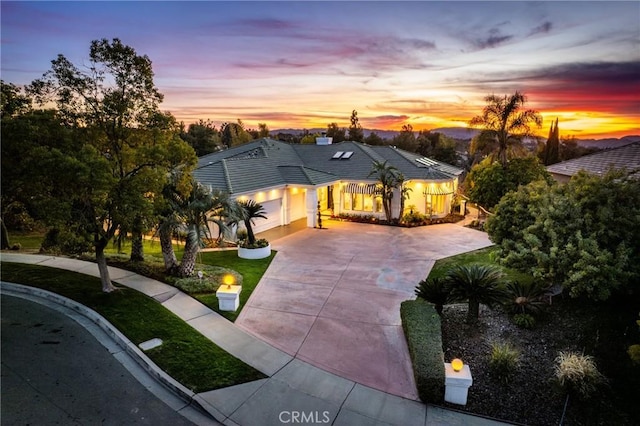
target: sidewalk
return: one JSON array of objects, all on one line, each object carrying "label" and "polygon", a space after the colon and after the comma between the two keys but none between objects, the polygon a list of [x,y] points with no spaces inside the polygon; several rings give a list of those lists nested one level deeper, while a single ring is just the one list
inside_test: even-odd
[{"label": "sidewalk", "polygon": [[[197,402],[218,421],[226,425],[252,426],[263,425],[301,424],[370,425],[498,425],[502,423],[406,399],[364,386],[300,361],[245,332],[223,317],[172,286],[123,270],[109,267],[111,276],[117,283],[137,290],[153,298],[226,351],[265,374],[270,378],[212,391],[194,394],[165,376],[165,383],[183,396]],[[2,253],[2,261],[33,264],[74,271],[93,276],[99,276],[97,267],[94,263],[58,257],[12,253]],[[141,351],[119,333],[110,334],[122,346],[137,354],[140,363],[146,364],[147,370],[158,369]],[[156,370],[155,375],[162,380],[166,373]]]}]

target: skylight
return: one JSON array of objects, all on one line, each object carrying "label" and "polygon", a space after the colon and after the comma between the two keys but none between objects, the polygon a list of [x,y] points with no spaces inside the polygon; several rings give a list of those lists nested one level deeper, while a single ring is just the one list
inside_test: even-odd
[{"label": "skylight", "polygon": [[348,159],[355,153],[350,151],[349,152],[345,152],[342,156],[341,159]]},{"label": "skylight", "polygon": [[435,160],[429,159],[431,158],[422,157],[415,160],[419,163],[426,166],[434,166],[438,164]]},{"label": "skylight", "polygon": [[333,155],[332,159],[338,159],[342,157],[340,156],[342,156],[344,152],[343,151],[339,151],[337,152]]}]

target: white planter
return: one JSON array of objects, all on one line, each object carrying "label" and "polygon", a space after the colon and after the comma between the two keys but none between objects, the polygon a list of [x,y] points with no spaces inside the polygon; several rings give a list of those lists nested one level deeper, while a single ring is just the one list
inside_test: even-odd
[{"label": "white planter", "polygon": [[271,252],[271,248],[270,244],[265,247],[261,248],[250,249],[246,248],[238,247],[238,257],[245,259],[262,259],[270,256]]}]

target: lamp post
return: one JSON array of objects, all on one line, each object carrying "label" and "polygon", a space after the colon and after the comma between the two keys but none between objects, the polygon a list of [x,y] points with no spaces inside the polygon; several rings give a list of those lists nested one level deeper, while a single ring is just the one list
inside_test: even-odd
[{"label": "lamp post", "polygon": [[470,369],[461,359],[455,358],[449,363],[445,363],[445,401],[448,402],[459,405],[467,405],[468,388],[472,385],[473,382]]}]

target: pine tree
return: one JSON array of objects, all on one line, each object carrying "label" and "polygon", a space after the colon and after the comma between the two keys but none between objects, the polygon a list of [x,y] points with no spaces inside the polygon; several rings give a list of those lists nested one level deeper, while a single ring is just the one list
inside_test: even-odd
[{"label": "pine tree", "polygon": [[552,122],[550,130],[548,139],[541,154],[541,159],[544,165],[546,166],[560,162],[559,153],[559,138],[558,119],[556,118],[555,122],[556,123]]}]

